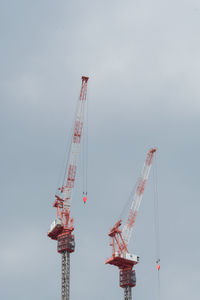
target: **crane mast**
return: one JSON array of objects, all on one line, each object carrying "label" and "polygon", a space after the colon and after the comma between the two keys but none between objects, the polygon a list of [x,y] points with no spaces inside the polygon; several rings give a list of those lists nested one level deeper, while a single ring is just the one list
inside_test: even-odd
[{"label": "crane mast", "polygon": [[153,148],[148,151],[146,156],[144,164],[141,175],[137,183],[136,189],[132,200],[131,205],[129,212],[128,217],[122,229],[120,228],[123,220],[119,220],[110,231],[108,235],[111,239],[112,253],[112,257],[106,260],[106,264],[114,265],[118,267],[120,271],[120,285],[124,290],[124,300],[132,300],[132,287],[136,286],[136,279],[135,270],[133,270],[134,265],[139,264],[139,256],[129,253],[128,246],[136,219],[145,188],[147,182],[151,167],[153,159],[154,154],[157,149]]},{"label": "crane mast", "polygon": [[82,76],[82,81],[80,95],[77,108],[72,139],[70,149],[68,161],[64,177],[62,186],[58,188],[58,191],[53,205],[57,210],[57,217],[55,221],[51,224],[48,234],[49,237],[54,240],[57,240],[57,250],[61,255],[61,300],[70,300],[70,253],[75,252],[75,242],[73,232],[74,228],[73,223],[73,219],[70,214],[71,208],[72,193],[74,188],[75,181],[77,168],[78,156],[79,156],[81,139],[84,122],[84,109],[86,101],[87,95],[87,87],[88,77]]}]

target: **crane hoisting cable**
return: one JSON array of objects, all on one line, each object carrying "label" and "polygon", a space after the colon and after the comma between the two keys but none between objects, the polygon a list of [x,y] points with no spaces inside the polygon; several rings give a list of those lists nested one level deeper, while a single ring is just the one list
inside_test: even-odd
[{"label": "crane hoisting cable", "polygon": [[153,168],[153,172],[154,190],[154,218],[155,236],[155,257],[157,272],[157,288],[158,300],[160,300],[160,267],[161,269],[160,260],[160,248],[159,229],[159,216],[158,201],[158,197],[157,178],[157,163],[156,154],[155,157],[155,163]]}]

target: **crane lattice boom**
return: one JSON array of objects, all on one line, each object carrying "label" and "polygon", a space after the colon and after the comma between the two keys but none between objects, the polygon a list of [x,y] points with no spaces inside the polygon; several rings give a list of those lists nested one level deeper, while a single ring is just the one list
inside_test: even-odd
[{"label": "crane lattice boom", "polygon": [[80,151],[80,145],[81,139],[84,120],[84,106],[86,101],[87,91],[87,85],[88,77],[82,77],[82,85],[79,99],[76,118],[74,126],[74,130],[71,148],[71,151],[69,159],[68,173],[65,179],[65,185],[61,187],[61,191],[63,194],[63,201],[64,199],[63,208],[65,212],[66,210],[70,213],[71,203],[71,197],[74,186],[75,179],[76,175],[77,165],[78,156]]},{"label": "crane lattice boom", "polygon": [[72,232],[74,228],[73,225],[73,220],[70,215],[72,192],[73,191],[75,182],[77,167],[78,158],[80,150],[80,145],[82,133],[84,122],[84,108],[86,100],[87,94],[87,87],[88,77],[83,76],[82,81],[81,90],[76,113],[76,118],[75,118],[73,135],[69,155],[68,164],[66,168],[67,172],[66,172],[64,177],[63,184],[58,190],[58,195],[56,195],[56,199],[53,206],[57,208],[57,214],[56,224],[52,225],[52,229],[49,231],[48,236],[56,240],[58,236],[63,230]]},{"label": "crane lattice boom", "polygon": [[129,213],[128,218],[122,230],[122,236],[127,248],[131,235],[132,231],[138,212],[146,185],[151,167],[154,154],[156,150],[156,149],[153,148],[148,151],[144,164],[142,171],[141,176],[138,181],[136,189],[130,209]]}]

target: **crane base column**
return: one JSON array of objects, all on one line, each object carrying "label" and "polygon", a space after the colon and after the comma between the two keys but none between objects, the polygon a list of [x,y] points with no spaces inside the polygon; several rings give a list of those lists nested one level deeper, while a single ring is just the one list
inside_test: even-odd
[{"label": "crane base column", "polygon": [[123,269],[121,270],[120,271],[120,288],[121,286],[124,290],[124,300],[132,300],[132,287],[135,287],[136,285],[136,279],[135,270],[129,269]]},{"label": "crane base column", "polygon": [[66,252],[63,252],[61,258],[62,256],[62,274],[61,293],[61,299],[64,300],[69,300],[70,294],[70,253],[68,251],[64,251]]},{"label": "crane base column", "polygon": [[124,286],[124,300],[132,300],[132,288],[130,286],[126,286],[125,288]]}]

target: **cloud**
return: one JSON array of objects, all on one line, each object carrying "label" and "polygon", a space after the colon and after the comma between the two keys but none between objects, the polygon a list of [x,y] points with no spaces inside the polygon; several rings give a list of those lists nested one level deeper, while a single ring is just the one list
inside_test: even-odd
[{"label": "cloud", "polygon": [[[53,299],[60,297],[60,257],[56,252],[56,243],[46,238],[46,231],[57,213],[51,206],[63,159],[80,88],[80,75],[88,75],[89,109],[89,170],[88,203],[84,208],[82,204],[82,173],[80,161],[72,205],[72,212],[75,219],[76,251],[72,256],[72,296],[75,300],[83,296],[106,300],[112,297],[119,299],[124,295],[118,284],[118,270],[104,265],[104,260],[111,254],[107,233],[120,214],[121,210],[126,202],[140,172],[146,152],[152,146],[158,146],[157,155],[162,269],[161,286],[164,299],[188,298],[189,291],[195,300],[198,294],[196,281],[199,273],[197,269],[199,243],[196,238],[199,234],[198,219],[199,204],[198,199],[199,113],[199,28],[198,2],[177,0],[165,2],[153,1],[78,1],[70,2],[53,0],[40,3],[33,1],[6,2],[1,5],[1,34],[2,38],[1,57],[2,67],[0,71],[1,85],[1,168],[0,172],[2,185],[1,218],[3,225],[2,243],[0,253],[3,286],[1,293],[1,299],[28,299]],[[134,291],[138,298],[156,299],[156,276],[154,270],[154,246],[152,177],[150,177],[138,217],[133,239],[130,245],[130,252],[136,252],[143,258],[137,268],[138,284]]]}]

